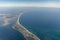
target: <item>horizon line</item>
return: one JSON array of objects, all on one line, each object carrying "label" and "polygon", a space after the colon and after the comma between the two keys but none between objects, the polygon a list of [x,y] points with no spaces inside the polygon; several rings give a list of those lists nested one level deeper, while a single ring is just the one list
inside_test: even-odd
[{"label": "horizon line", "polygon": [[22,2],[20,3],[0,3],[0,7],[51,7],[56,8],[60,8],[60,3],[57,3],[53,2],[55,3],[51,2],[46,2],[48,3],[44,2],[38,3],[34,2],[30,3],[32,2],[26,2],[28,3],[24,2],[25,3]]}]

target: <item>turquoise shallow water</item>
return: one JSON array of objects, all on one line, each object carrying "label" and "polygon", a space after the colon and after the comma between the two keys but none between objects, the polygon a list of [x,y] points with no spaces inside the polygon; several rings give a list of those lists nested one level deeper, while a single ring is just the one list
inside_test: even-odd
[{"label": "turquoise shallow water", "polygon": [[[13,22],[10,22],[10,24],[6,26],[4,26],[0,25],[0,40],[25,40],[24,36],[19,32],[11,27],[15,24],[15,21],[11,21]],[[3,22],[1,19],[0,21]],[[2,23],[0,23],[0,24],[4,24]]]},{"label": "turquoise shallow water", "polygon": [[[18,10],[21,8],[15,8],[9,7],[11,8],[7,7],[9,8],[0,8],[0,40],[25,40],[24,36],[18,31],[12,28],[15,24],[16,23],[16,19],[15,18],[17,14],[17,17],[20,11]],[[5,24],[7,25],[4,25]]]},{"label": "turquoise shallow water", "polygon": [[26,12],[22,15],[20,19],[20,23],[26,28],[37,36],[42,40],[60,40],[60,9],[58,8],[43,8],[45,9],[39,8],[41,9],[36,9],[30,10]]}]

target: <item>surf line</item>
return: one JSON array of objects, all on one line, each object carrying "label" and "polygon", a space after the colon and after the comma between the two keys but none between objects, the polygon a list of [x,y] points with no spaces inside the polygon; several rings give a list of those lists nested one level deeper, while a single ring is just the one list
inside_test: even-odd
[{"label": "surf line", "polygon": [[22,33],[22,34],[25,38],[27,40],[40,40],[36,35],[32,33],[28,30],[22,25],[21,24],[19,21],[21,17],[23,14],[24,13],[20,13],[18,17],[17,21],[14,27],[13,28],[18,31]]}]

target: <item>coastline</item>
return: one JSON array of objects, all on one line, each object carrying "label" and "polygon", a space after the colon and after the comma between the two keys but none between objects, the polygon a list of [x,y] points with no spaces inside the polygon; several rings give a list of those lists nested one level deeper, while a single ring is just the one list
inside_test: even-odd
[{"label": "coastline", "polygon": [[23,13],[22,12],[19,16],[15,26],[13,28],[18,31],[22,33],[22,34],[26,39],[27,40],[40,40],[36,35],[27,30],[24,26],[20,24],[19,20]]}]

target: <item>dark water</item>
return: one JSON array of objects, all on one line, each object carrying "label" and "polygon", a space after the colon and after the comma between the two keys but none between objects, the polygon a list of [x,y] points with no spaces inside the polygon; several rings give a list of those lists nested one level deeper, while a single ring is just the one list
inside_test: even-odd
[{"label": "dark water", "polygon": [[37,36],[42,40],[60,40],[60,9],[58,8],[43,8],[45,9],[39,8],[41,9],[35,9],[31,11],[31,10],[28,11],[23,14],[20,19],[21,24],[26,27],[26,28]]},{"label": "dark water", "polygon": [[[0,36],[0,40],[25,40],[24,36],[19,32],[15,30],[12,28],[13,24],[15,24],[15,21],[12,21],[9,25],[5,26],[0,25]],[[4,21],[0,21],[2,22]],[[3,23],[0,23],[1,24]]]}]

